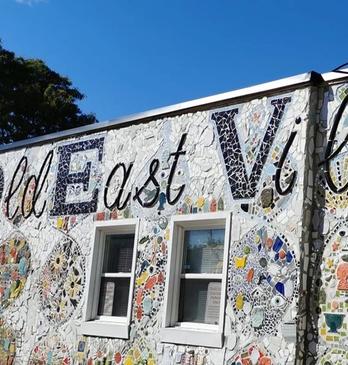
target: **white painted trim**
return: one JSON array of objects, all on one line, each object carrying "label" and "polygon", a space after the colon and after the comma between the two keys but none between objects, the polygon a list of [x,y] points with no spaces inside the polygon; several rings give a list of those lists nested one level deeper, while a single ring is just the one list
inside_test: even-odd
[{"label": "white painted trim", "polygon": [[98,221],[94,222],[94,225],[96,229],[100,228],[105,232],[108,234],[110,233],[123,234],[130,233],[134,233],[134,226],[138,225],[139,219],[137,218],[130,218],[126,219],[109,220],[105,221]]},{"label": "white painted trim", "polygon": [[347,72],[347,74],[342,73],[338,72],[331,72],[323,73],[322,76],[324,80],[328,82],[333,81],[340,81],[346,79],[348,79],[348,72],[348,68],[344,68],[346,69],[342,69],[341,71]]},{"label": "white painted trim", "polygon": [[130,282],[129,297],[128,307],[127,314],[127,323],[128,327],[130,325],[132,309],[133,299],[134,284],[135,278],[136,260],[138,248],[139,235],[139,231],[140,219],[137,218],[132,220],[135,222],[134,242],[133,255],[132,262],[132,266]]},{"label": "white painted trim", "polygon": [[167,343],[198,346],[218,348],[221,348],[223,344],[223,334],[219,332],[210,331],[206,331],[184,329],[179,327],[173,328],[161,328],[160,331],[161,341]]},{"label": "white painted trim", "polygon": [[97,316],[96,319],[100,321],[112,322],[118,324],[122,324],[126,325],[127,323],[127,319],[126,317],[122,317],[112,316],[100,315],[102,316]]},{"label": "white painted trim", "polygon": [[102,272],[101,277],[110,278],[129,278],[131,277],[131,273],[125,272],[120,272],[114,273],[106,272],[108,273],[103,273]]},{"label": "white painted trim", "polygon": [[177,322],[175,327],[179,327],[184,329],[197,330],[207,332],[219,332],[219,330],[218,325],[201,323],[193,322]]},{"label": "white painted trim", "polygon": [[125,324],[108,322],[106,321],[90,321],[88,322],[83,322],[79,330],[79,335],[96,336],[101,337],[116,338],[129,339],[129,325]]},{"label": "white painted trim", "polygon": [[281,326],[281,332],[286,341],[289,342],[295,343],[296,341],[297,332],[296,329],[296,323],[294,322],[290,322],[286,323],[283,323]]},{"label": "white painted trim", "polygon": [[[164,298],[162,327],[160,332],[162,342],[214,347],[221,347],[223,342],[223,332],[224,326],[226,294],[227,272],[231,232],[232,212],[217,212],[215,213],[207,213],[187,215],[177,215],[172,217],[170,228],[171,236],[168,243],[168,263]],[[185,229],[203,229],[206,228],[225,228],[224,247],[224,255],[223,270],[222,274],[181,274],[183,244],[184,232]],[[201,323],[178,322],[179,293],[180,287],[180,280],[183,276],[188,279],[214,279],[221,280],[221,296],[219,320],[219,325],[212,325]]]},{"label": "white painted trim", "polygon": [[222,273],[186,273],[184,274],[180,274],[180,278],[184,279],[188,279],[207,280],[221,280],[222,278]]},{"label": "white painted trim", "polygon": [[189,229],[202,229],[202,227],[205,223],[208,226],[213,228],[221,226],[223,229],[224,227],[227,216],[226,212],[213,212],[211,213],[200,213],[184,215],[176,215],[172,216],[172,223],[177,223],[184,228]]},{"label": "white painted trim", "polygon": [[[131,318],[133,298],[135,268],[139,235],[139,227],[140,221],[137,217],[136,219],[127,219],[108,221],[97,221],[94,225],[94,242],[91,254],[91,269],[88,275],[87,282],[87,301],[85,309],[83,313],[83,322],[81,326],[81,334],[97,336],[120,338],[128,338],[129,327]],[[97,316],[99,302],[99,298],[101,277],[125,277],[130,278],[129,294],[127,312],[127,316],[123,317],[105,316]],[[130,273],[102,273],[103,260],[105,244],[105,238],[107,234],[134,234],[134,241],[132,263],[132,268]]]},{"label": "white painted trim", "polygon": [[225,311],[226,303],[227,283],[227,279],[228,263],[230,246],[231,236],[232,217],[232,213],[226,215],[225,232],[225,238],[224,257],[222,277],[221,290],[220,314],[219,323],[219,332],[223,333],[224,329]]}]

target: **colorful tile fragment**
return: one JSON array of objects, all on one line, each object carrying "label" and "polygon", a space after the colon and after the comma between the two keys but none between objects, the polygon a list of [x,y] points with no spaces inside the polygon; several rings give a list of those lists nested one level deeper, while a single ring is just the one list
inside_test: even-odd
[{"label": "colorful tile fragment", "polygon": [[0,312],[16,300],[23,290],[26,282],[31,260],[31,254],[28,242],[20,233],[15,233],[3,242],[0,246]]}]

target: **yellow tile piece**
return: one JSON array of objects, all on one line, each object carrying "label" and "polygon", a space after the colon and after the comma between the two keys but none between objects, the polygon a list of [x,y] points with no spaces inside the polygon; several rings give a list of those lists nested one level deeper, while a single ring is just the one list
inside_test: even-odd
[{"label": "yellow tile piece", "polygon": [[154,359],[150,353],[149,359],[148,357],[147,361],[147,365],[156,365],[156,363]]},{"label": "yellow tile piece", "polygon": [[57,225],[56,225],[58,229],[62,229],[64,223],[64,219],[62,217],[58,217],[57,220]]},{"label": "yellow tile piece", "polygon": [[244,305],[244,299],[242,294],[238,294],[236,298],[236,307],[238,310],[242,310]]},{"label": "yellow tile piece", "polygon": [[136,280],[136,285],[140,286],[141,285],[146,281],[149,275],[147,271],[144,271]]},{"label": "yellow tile piece", "polygon": [[133,353],[133,358],[134,356],[135,360],[138,360],[141,356],[141,354],[138,348],[136,348]]},{"label": "yellow tile piece", "polygon": [[204,205],[205,201],[204,196],[203,198],[202,196],[198,198],[197,201],[197,206],[198,208],[202,208]]},{"label": "yellow tile piece", "polygon": [[327,259],[327,267],[330,268],[333,266],[333,259]]},{"label": "yellow tile piece", "polygon": [[133,365],[133,361],[131,357],[127,356],[124,361],[124,365]]},{"label": "yellow tile piece", "polygon": [[247,256],[242,256],[244,257],[235,257],[235,267],[238,268],[244,268],[246,264],[246,262]]},{"label": "yellow tile piece", "polygon": [[164,236],[165,240],[167,240],[168,241],[170,237],[170,231],[168,227],[165,232],[165,238]]}]

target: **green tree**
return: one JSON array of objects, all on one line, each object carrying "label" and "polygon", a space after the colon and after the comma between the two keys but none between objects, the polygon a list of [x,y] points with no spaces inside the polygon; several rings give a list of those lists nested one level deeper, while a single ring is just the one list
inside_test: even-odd
[{"label": "green tree", "polygon": [[19,140],[90,124],[98,122],[93,114],[83,114],[76,103],[85,96],[74,87],[69,79],[60,75],[49,68],[41,59],[25,59],[21,57],[17,57],[14,53],[3,48],[0,40],[0,144],[8,143]]}]

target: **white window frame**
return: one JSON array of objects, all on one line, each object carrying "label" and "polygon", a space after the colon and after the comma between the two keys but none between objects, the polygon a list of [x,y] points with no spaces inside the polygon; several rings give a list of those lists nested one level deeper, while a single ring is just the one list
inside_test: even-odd
[{"label": "white window frame", "polygon": [[[172,217],[170,229],[171,235],[168,250],[168,264],[165,290],[163,319],[160,333],[162,342],[201,346],[221,348],[223,344],[224,321],[225,317],[227,273],[230,241],[231,237],[232,212],[215,212],[213,213],[207,213],[187,215],[177,215]],[[223,263],[223,269],[221,274],[205,274],[204,278],[221,279],[221,296],[219,317],[219,321],[218,325],[188,322],[178,322],[178,314],[180,294],[180,281],[183,276],[193,279],[198,274],[181,274],[182,266],[184,239],[184,234],[185,230],[199,229],[212,229],[216,228],[225,228]]]},{"label": "white window frame", "polygon": [[[128,339],[132,308],[135,270],[139,225],[139,219],[121,219],[123,220],[101,221],[95,222],[94,227],[94,242],[91,254],[90,271],[87,280],[87,301],[83,317],[83,321],[80,328],[79,333],[85,335]],[[123,317],[111,316],[97,316],[99,301],[101,280],[102,276],[107,277],[126,277],[130,278],[129,296],[128,300],[127,315]],[[134,241],[132,263],[131,273],[114,273],[102,274],[104,256],[105,242],[106,236],[112,234],[134,234]]]}]

